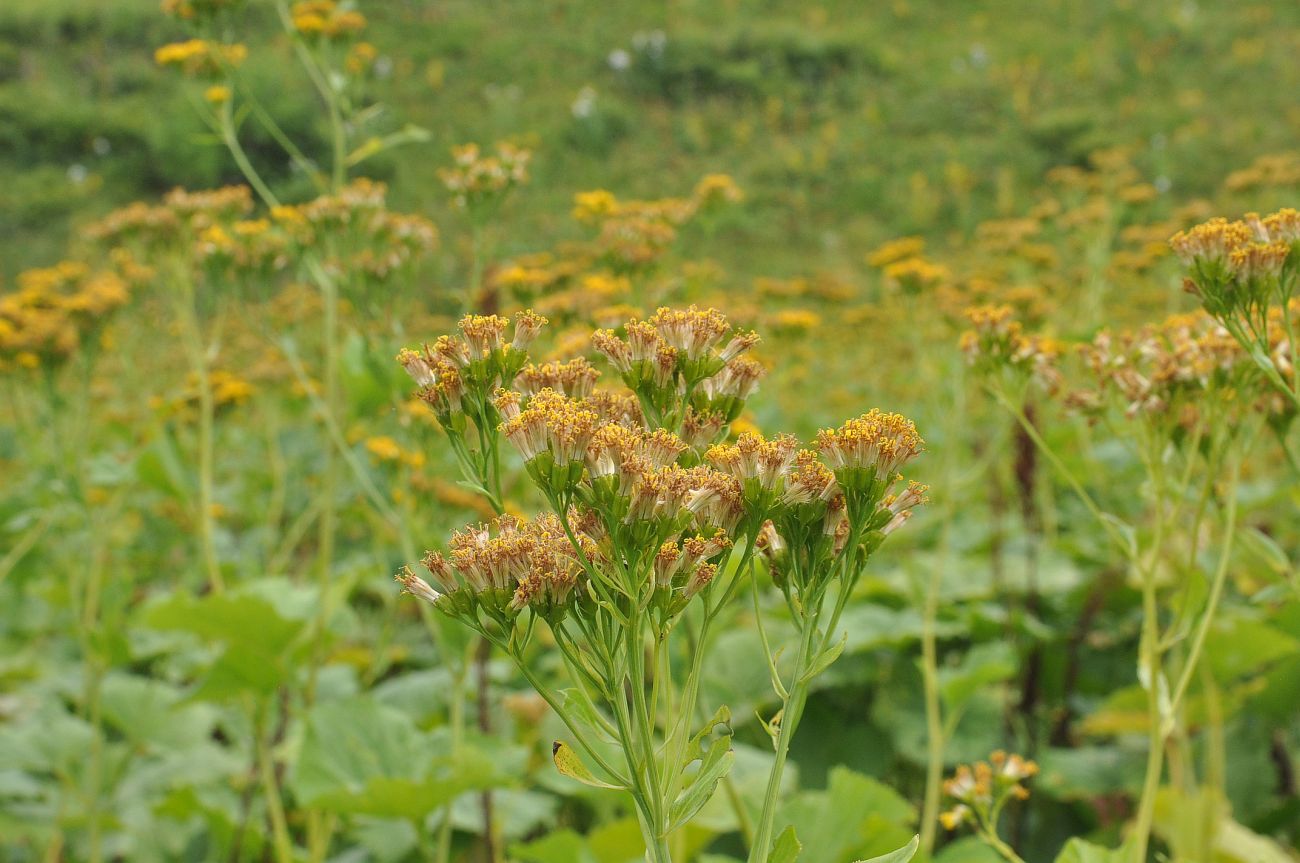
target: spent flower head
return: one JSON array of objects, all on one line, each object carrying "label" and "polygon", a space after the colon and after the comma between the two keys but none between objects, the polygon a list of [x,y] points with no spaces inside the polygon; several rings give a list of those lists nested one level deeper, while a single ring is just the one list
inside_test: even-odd
[{"label": "spent flower head", "polygon": [[1029,793],[1022,783],[1039,773],[1037,763],[1015,754],[1008,754],[1000,750],[992,753],[987,761],[981,761],[971,765],[960,765],[952,776],[943,783],[944,795],[957,805],[940,815],[940,820],[947,829],[954,830],[964,823],[973,823],[981,832],[990,831],[995,835],[998,817],[1006,803],[1013,799],[1023,800],[1028,798]]}]

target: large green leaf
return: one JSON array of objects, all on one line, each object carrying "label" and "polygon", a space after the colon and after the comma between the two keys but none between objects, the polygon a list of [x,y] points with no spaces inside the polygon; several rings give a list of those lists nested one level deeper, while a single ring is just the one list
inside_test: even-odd
[{"label": "large green leaf", "polygon": [[802,792],[783,806],[778,821],[793,825],[804,847],[799,863],[835,863],[851,855],[868,855],[892,851],[907,842],[913,835],[913,825],[918,813],[914,806],[880,781],[838,766],[831,771],[827,788],[822,791]]},{"label": "large green leaf", "polygon": [[1293,859],[1275,842],[1250,830],[1233,819],[1227,802],[1212,792],[1184,792],[1174,788],[1163,788],[1157,796],[1153,829],[1172,848],[1174,860],[1212,859],[1218,863],[1294,863]]},{"label": "large green leaf", "polygon": [[456,752],[436,751],[429,737],[417,731],[404,714],[366,697],[317,705],[307,715],[301,751],[289,785],[304,805],[345,813],[419,819],[468,791],[492,787],[504,781],[490,757],[466,746]]},{"label": "large green leaf", "polygon": [[153,748],[176,749],[193,746],[207,739],[215,720],[215,708],[210,705],[182,704],[183,693],[165,682],[121,673],[110,673],[102,683],[101,702],[104,718],[128,739],[139,745]]},{"label": "large green leaf", "polygon": [[1204,655],[1218,680],[1227,681],[1259,672],[1275,661],[1293,656],[1300,650],[1300,640],[1259,620],[1253,620],[1239,615],[1216,621],[1206,640]]},{"label": "large green leaf", "polygon": [[284,591],[280,602],[274,603],[260,592],[247,591],[197,597],[178,591],[146,607],[141,616],[143,623],[153,629],[189,632],[204,641],[224,646],[194,697],[216,700],[248,692],[265,694],[273,691],[294,673],[294,662],[309,620],[298,591]]},{"label": "large green leaf", "polygon": [[599,863],[582,836],[571,830],[555,831],[532,842],[510,846],[510,857],[523,863]]}]

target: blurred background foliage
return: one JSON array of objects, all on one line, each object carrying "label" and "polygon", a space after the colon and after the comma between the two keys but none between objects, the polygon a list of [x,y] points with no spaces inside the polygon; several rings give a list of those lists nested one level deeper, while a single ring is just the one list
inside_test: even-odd
[{"label": "blurred background foliage", "polygon": [[[441,248],[345,311],[338,344],[339,428],[322,431],[315,414],[321,297],[285,278],[230,311],[211,369],[216,388],[215,566],[230,590],[209,593],[196,515],[199,397],[182,357],[188,333],[159,293],[143,295],[96,344],[106,347],[93,371],[7,376],[0,422],[0,860],[409,860],[481,857],[478,791],[494,788],[500,845],[512,861],[622,863],[641,854],[635,822],[622,802],[556,774],[548,750],[565,732],[504,660],[489,663],[491,733],[475,731],[469,638],[420,619],[385,577],[484,509],[461,488],[391,358],[398,348],[449,330],[482,263],[495,300],[512,304],[511,268],[591,236],[574,212],[575,194],[605,188],[624,201],[687,195],[703,175],[729,173],[745,197],[683,226],[652,267],[634,268],[618,300],[649,312],[660,300],[712,302],[763,333],[770,376],[742,422],[805,434],[876,404],[914,416],[932,451],[917,467],[937,500],[883,557],[845,614],[846,652],[820,680],[792,754],[797,768],[782,817],[798,829],[805,863],[848,861],[898,848],[918,829],[931,757],[920,643],[933,623],[947,769],[1006,746],[1040,761],[1031,801],[1010,811],[1004,832],[1028,862],[1053,860],[1071,836],[1117,846],[1141,785],[1148,711],[1134,671],[1141,599],[1099,526],[965,374],[956,341],[965,304],[1003,299],[1044,330],[1075,338],[1193,308],[1163,243],[1173,231],[1209,216],[1294,204],[1300,187],[1300,4],[1117,0],[1018,2],[422,2],[364,3],[375,45],[373,130],[423,127],[429,139],[382,152],[359,172],[386,183],[388,207],[431,219]],[[192,84],[156,68],[153,50],[184,35],[153,0],[6,0],[0,7],[0,279],[7,289],[27,269],[98,252],[84,228],[128,202],[244,181],[221,142],[200,119]],[[1213,685],[1197,689],[1171,771],[1210,763],[1205,785],[1170,782],[1156,802],[1154,853],[1190,863],[1292,861],[1300,832],[1300,621],[1296,482],[1273,443],[1242,475],[1243,538],[1233,559],[1231,595],[1205,649]],[[707,670],[705,704],[729,704],[738,741],[731,800],[719,794],[680,837],[681,850],[713,863],[743,856],[744,813],[756,811],[770,744],[757,720],[773,703],[753,622],[738,608]],[[253,3],[240,25],[250,49],[241,73],[266,109],[312,158],[327,158],[330,130],[271,8]],[[1145,531],[1150,486],[1122,436],[1107,436],[1043,399],[1043,431],[1110,510]],[[495,215],[485,247],[439,178],[454,145],[504,140],[531,150],[530,179]],[[254,124],[240,131],[251,161],[285,201],[310,199],[313,187]],[[322,456],[342,441],[337,540],[321,555]],[[931,859],[959,863],[999,859],[973,838],[939,833]],[[569,324],[591,323],[592,309],[560,307],[549,351],[573,354]],[[1069,846],[1061,860],[1092,863],[1098,850]],[[1194,607],[1205,595],[1199,581],[1181,599]],[[927,578],[940,606],[926,617]]]}]

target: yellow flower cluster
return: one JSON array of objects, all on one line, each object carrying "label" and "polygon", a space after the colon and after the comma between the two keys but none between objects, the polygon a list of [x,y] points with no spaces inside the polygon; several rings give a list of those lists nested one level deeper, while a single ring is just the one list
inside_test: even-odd
[{"label": "yellow flower cluster", "polygon": [[[1114,397],[1124,416],[1171,424],[1171,428],[1192,429],[1206,412],[1218,409],[1250,410],[1258,405],[1267,412],[1284,412],[1290,407],[1278,401],[1256,373],[1254,363],[1234,337],[1225,328],[1203,311],[1174,315],[1159,324],[1115,335],[1105,330],[1079,349],[1092,380],[1091,385],[1068,394],[1067,404],[1087,414],[1100,414]],[[1294,370],[1280,308],[1269,319],[1270,357],[1283,380],[1293,380]],[[1292,303],[1292,317],[1300,311],[1300,304]]]},{"label": "yellow flower cluster", "polygon": [[959,765],[952,777],[946,780],[943,787],[945,795],[956,802],[956,806],[940,815],[941,822],[946,829],[953,830],[968,821],[989,829],[996,829],[997,816],[1008,799],[1027,799],[1030,792],[1020,783],[1038,774],[1038,764],[1017,755],[995,750],[987,761],[980,761],[973,765]]},{"label": "yellow flower cluster", "polygon": [[190,39],[182,42],[172,43],[159,47],[155,52],[155,62],[162,66],[174,66],[191,76],[216,77],[223,75],[228,68],[240,66],[247,57],[247,47],[242,44],[223,44],[203,39]]},{"label": "yellow flower cluster", "polygon": [[883,269],[887,279],[909,293],[917,293],[936,286],[948,280],[951,274],[945,266],[927,261],[921,258],[911,258],[888,265]]},{"label": "yellow flower cluster", "polygon": [[[243,377],[224,369],[212,369],[208,375],[208,383],[211,390],[214,407],[219,410],[243,406],[250,400],[255,392],[253,384]],[[192,372],[187,376],[183,389],[171,398],[154,397],[151,401],[152,408],[164,416],[175,417],[185,422],[192,422],[198,415],[201,398],[199,380],[196,374]]]},{"label": "yellow flower cluster", "polygon": [[468,209],[476,209],[499,202],[512,189],[528,181],[528,164],[531,158],[531,152],[506,142],[498,142],[493,155],[484,154],[478,144],[468,143],[452,149],[453,166],[439,170],[438,175],[452,195],[457,206]]},{"label": "yellow flower cluster", "polygon": [[386,208],[386,186],[380,183],[358,178],[335,195],[323,196],[300,205],[275,206],[266,217],[253,217],[254,202],[247,186],[233,186],[207,191],[172,190],[158,206],[136,202],[87,227],[85,235],[99,242],[147,249],[162,254],[176,252],[189,257],[196,264],[224,277],[267,274],[287,269],[296,249],[327,248],[333,253],[324,263],[339,273],[383,280],[420,259],[437,245],[435,225],[420,215],[395,213]]},{"label": "yellow flower cluster", "polygon": [[738,203],[744,200],[744,193],[731,176],[724,174],[711,174],[705,176],[698,181],[692,192],[692,200],[700,207],[706,208],[723,203]]},{"label": "yellow flower cluster", "polygon": [[364,441],[364,447],[371,457],[381,464],[399,465],[415,469],[419,469],[425,465],[426,459],[423,453],[416,450],[409,450],[401,446],[394,438],[384,435],[367,437]]},{"label": "yellow flower cluster", "polygon": [[922,237],[910,236],[888,241],[867,255],[867,265],[876,268],[883,268],[903,261],[921,256],[925,249],[925,241]]},{"label": "yellow flower cluster", "polygon": [[869,253],[866,260],[869,266],[883,270],[884,276],[889,284],[909,294],[914,294],[948,283],[952,277],[948,268],[925,259],[922,255],[925,249],[924,238],[912,236],[889,241]]},{"label": "yellow flower cluster", "polygon": [[162,13],[187,21],[191,21],[210,18],[227,11],[232,11],[243,5],[246,0],[162,0]]},{"label": "yellow flower cluster", "polygon": [[301,0],[293,4],[290,13],[293,28],[299,33],[305,36],[333,39],[349,38],[364,30],[367,23],[365,17],[347,4],[341,4],[332,0]]},{"label": "yellow flower cluster", "polygon": [[727,183],[717,174],[699,181],[691,198],[669,198],[653,200],[622,200],[603,189],[576,194],[572,216],[596,232],[588,242],[563,244],[554,250],[518,257],[488,275],[490,285],[558,319],[574,319],[585,325],[607,326],[621,318],[640,313],[624,299],[632,294],[632,276],[649,274],[678,237],[678,228],[701,212],[712,201],[736,201],[736,195],[720,193]]},{"label": "yellow flower cluster", "polygon": [[1031,377],[1051,391],[1059,386],[1061,377],[1056,364],[1064,350],[1063,343],[1053,338],[1035,334],[1027,335],[1013,308],[1009,304],[976,306],[966,310],[965,315],[972,328],[962,333],[959,345],[969,364],[987,374],[1003,369]]},{"label": "yellow flower cluster", "polygon": [[437,551],[427,552],[421,563],[432,575],[436,588],[430,586],[407,567],[396,576],[408,592],[435,603],[445,596],[452,601],[471,599],[488,607],[489,613],[506,614],[530,607],[542,612],[560,609],[569,603],[584,573],[579,554],[588,557],[597,553],[589,537],[577,548],[571,543],[559,518],[552,514],[545,514],[527,522],[505,515],[486,525],[471,526],[455,533],[450,542],[450,561]]},{"label": "yellow flower cluster", "polygon": [[94,272],[81,262],[66,261],[52,267],[25,271],[18,276],[17,291],[0,295],[0,370],[14,367],[31,369],[57,365],[71,356],[103,327],[111,313],[125,305],[129,298],[126,280],[113,271]]},{"label": "yellow flower cluster", "polygon": [[1189,271],[1183,286],[1198,298],[1207,312],[1230,328],[1240,340],[1250,335],[1256,341],[1261,339],[1270,307],[1285,307],[1295,292],[1297,278],[1294,262],[1300,246],[1300,211],[1284,209],[1264,217],[1251,212],[1238,221],[1215,218],[1174,235],[1168,242]]},{"label": "yellow flower cluster", "polygon": [[[873,409],[867,413],[847,421],[836,429],[824,429],[816,436],[816,446],[838,477],[842,471],[865,471],[875,481],[892,480],[900,469],[924,450],[924,443],[912,421],[901,415]],[[841,477],[841,484],[849,484]]]},{"label": "yellow flower cluster", "polygon": [[344,61],[344,68],[353,75],[360,75],[371,69],[378,58],[378,51],[372,43],[362,41],[354,44],[350,49]]},{"label": "yellow flower cluster", "polygon": [[1232,192],[1239,192],[1265,188],[1282,189],[1293,188],[1300,184],[1300,153],[1285,153],[1260,156],[1249,167],[1230,173],[1224,182],[1224,188]]},{"label": "yellow flower cluster", "polygon": [[298,206],[281,205],[271,210],[271,222],[285,231],[299,248],[331,248],[336,252],[326,264],[340,273],[360,273],[378,279],[387,278],[431,252],[437,246],[438,234],[434,224],[423,216],[393,212],[386,207],[387,188],[385,184],[359,177],[334,195],[323,196]]}]

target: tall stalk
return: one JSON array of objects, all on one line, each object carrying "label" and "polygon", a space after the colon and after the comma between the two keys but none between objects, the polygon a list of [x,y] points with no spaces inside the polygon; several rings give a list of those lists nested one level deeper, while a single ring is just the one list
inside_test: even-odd
[{"label": "tall stalk", "polygon": [[748,858],[751,863],[768,863],[775,826],[776,813],[784,769],[793,735],[807,698],[811,680],[806,673],[815,654],[813,648],[816,627],[815,614],[812,619],[805,621],[802,628],[800,644],[793,668],[792,685],[783,701],[775,747],[775,758],[767,783],[759,821],[755,831],[755,841]]}]

